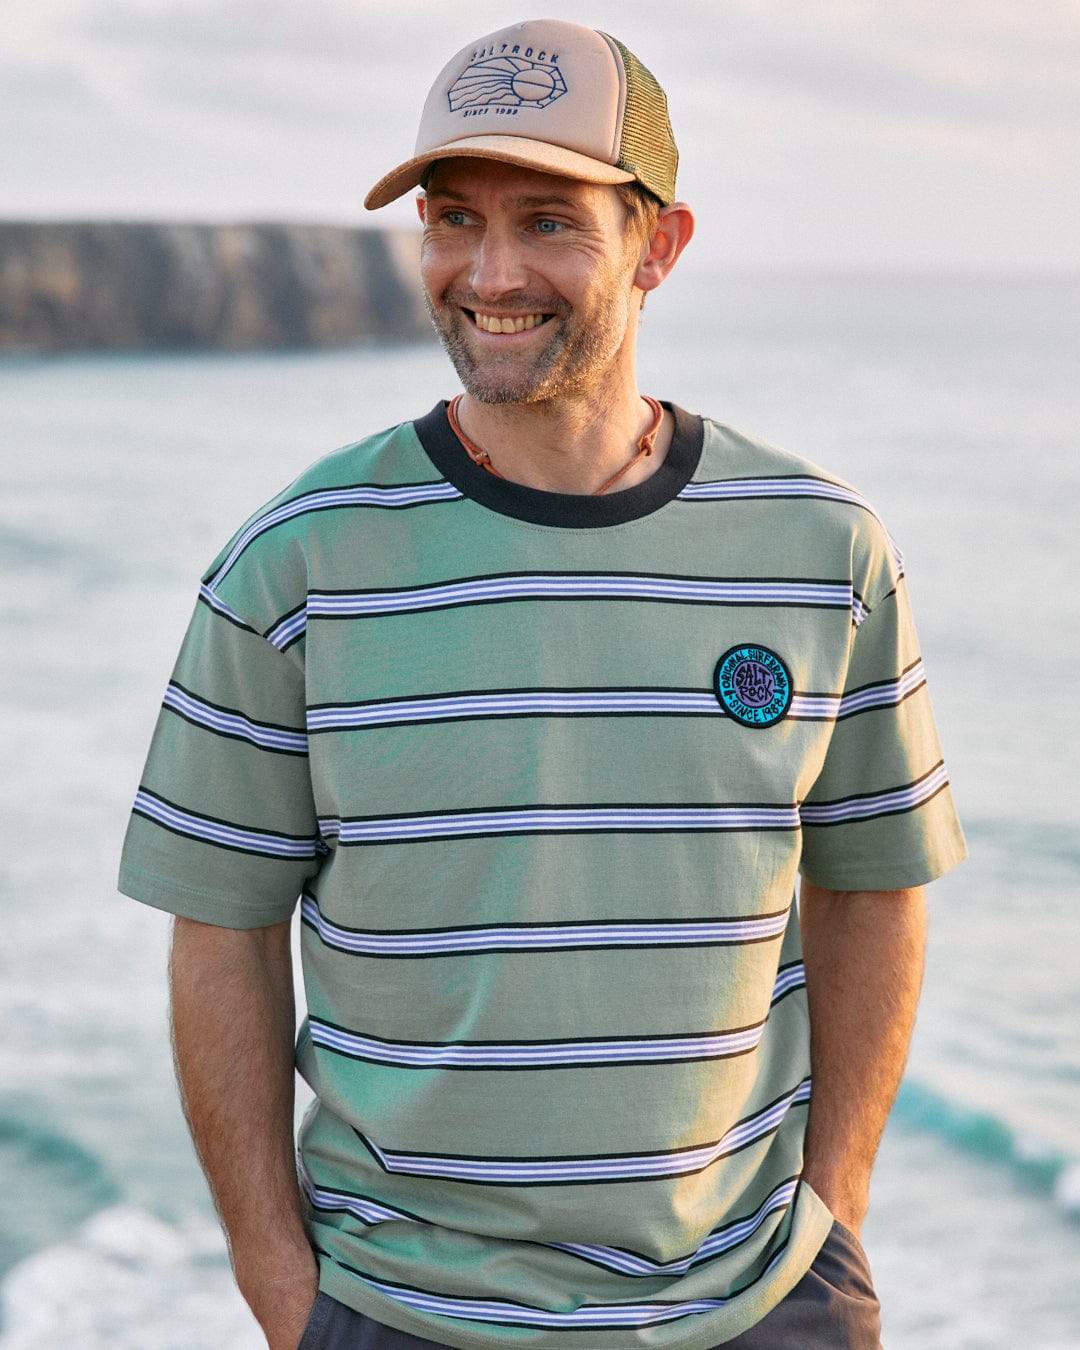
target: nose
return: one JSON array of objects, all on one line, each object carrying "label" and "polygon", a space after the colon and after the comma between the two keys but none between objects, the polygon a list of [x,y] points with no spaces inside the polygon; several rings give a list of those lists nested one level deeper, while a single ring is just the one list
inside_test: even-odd
[{"label": "nose", "polygon": [[480,299],[493,300],[522,289],[526,286],[527,280],[520,244],[511,230],[494,227],[489,222],[477,242],[472,264],[470,283],[474,292]]}]

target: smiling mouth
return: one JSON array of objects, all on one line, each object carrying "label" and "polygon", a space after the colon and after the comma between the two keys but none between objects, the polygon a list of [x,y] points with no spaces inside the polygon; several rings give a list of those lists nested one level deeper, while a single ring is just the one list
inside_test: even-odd
[{"label": "smiling mouth", "polygon": [[503,316],[465,309],[465,313],[469,316],[475,326],[485,332],[495,334],[512,334],[530,330],[543,324],[554,316],[550,314],[541,312]]}]

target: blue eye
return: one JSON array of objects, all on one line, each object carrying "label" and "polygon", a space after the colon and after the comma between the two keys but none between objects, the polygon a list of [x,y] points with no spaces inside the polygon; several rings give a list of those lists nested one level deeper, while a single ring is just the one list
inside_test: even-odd
[{"label": "blue eye", "polygon": [[538,233],[546,235],[552,235],[558,232],[562,227],[561,223],[557,221],[549,219],[542,219],[537,221],[535,227]]}]

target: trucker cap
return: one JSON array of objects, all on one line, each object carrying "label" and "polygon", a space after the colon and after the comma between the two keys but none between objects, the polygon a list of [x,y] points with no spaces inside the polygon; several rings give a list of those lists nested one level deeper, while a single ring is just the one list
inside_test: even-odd
[{"label": "trucker cap", "polygon": [[367,209],[379,208],[420,184],[435,161],[453,156],[493,159],[585,182],[604,184],[639,182],[667,206],[674,201],[678,154],[670,125],[665,94],[653,76],[622,43],[607,34],[561,20],[533,20],[511,25],[468,44],[444,67],[426,99],[413,156],[379,180],[364,199]]}]

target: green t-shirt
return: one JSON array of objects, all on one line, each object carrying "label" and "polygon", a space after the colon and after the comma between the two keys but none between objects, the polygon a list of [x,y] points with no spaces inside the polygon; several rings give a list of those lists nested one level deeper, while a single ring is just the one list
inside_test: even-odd
[{"label": "green t-shirt", "polygon": [[297,1043],[298,1067],[316,1095],[301,1132],[301,1170],[325,1291],[379,1321],[449,1345],[705,1350],[755,1324],[805,1274],[832,1220],[800,1176],[810,1072],[807,1007],[794,894],[797,873],[837,890],[897,889],[926,883],[963,857],[895,546],[864,499],[810,464],[680,410],[669,456],[645,484],[596,498],[543,493],[497,479],[468,461],[438,408],[323,459],[247,523],[207,573],[155,736],[125,847],[120,888],[144,902],[205,922],[245,928],[286,921],[299,901],[308,1014]]}]

